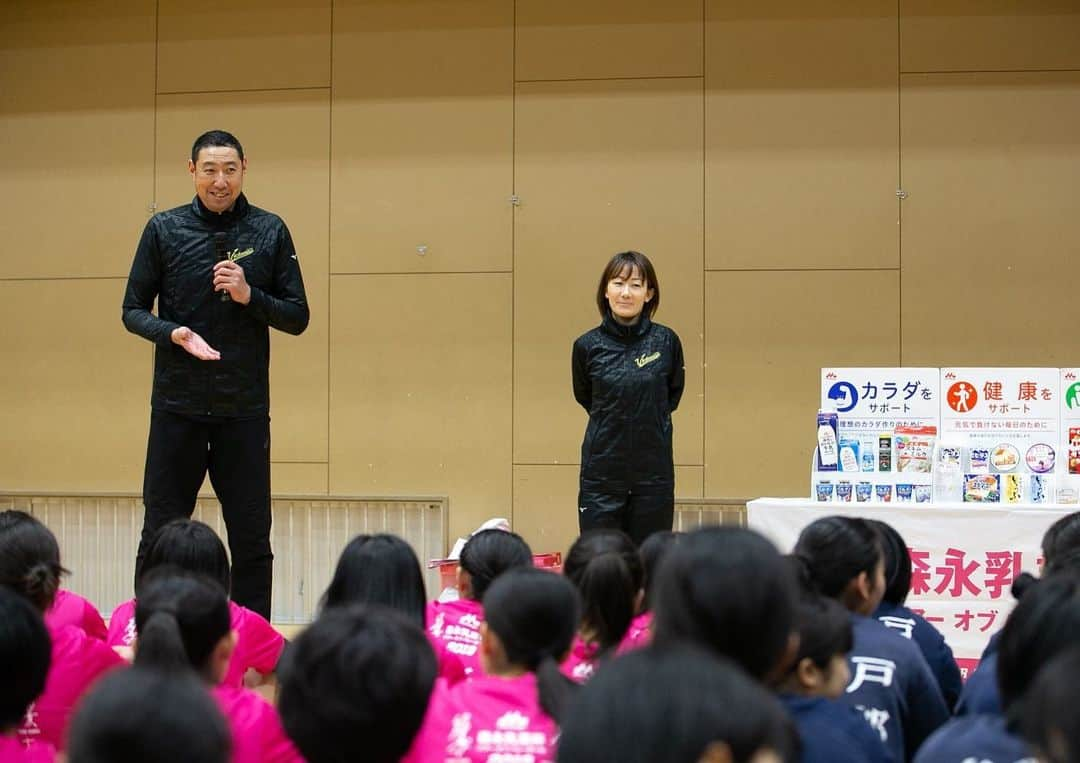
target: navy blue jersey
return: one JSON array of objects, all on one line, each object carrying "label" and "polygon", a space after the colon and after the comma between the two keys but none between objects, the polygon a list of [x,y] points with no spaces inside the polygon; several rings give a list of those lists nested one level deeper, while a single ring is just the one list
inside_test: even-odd
[{"label": "navy blue jersey", "polygon": [[882,602],[873,616],[887,627],[914,641],[923,654],[938,683],[947,707],[951,711],[957,703],[963,686],[960,671],[951,649],[940,632],[927,620],[905,606]]},{"label": "navy blue jersey", "polygon": [[929,735],[948,720],[949,714],[937,682],[919,648],[910,640],[904,638],[874,619],[852,614],[854,646],[848,657],[852,680],[838,700],[862,711],[870,725],[877,730],[894,759],[901,761],[911,760],[916,750]]},{"label": "navy blue jersey", "polygon": [[867,722],[862,713],[847,705],[820,697],[804,697],[782,693],[779,698],[795,723],[802,741],[801,763],[893,763],[893,759],[885,747],[878,733]]},{"label": "navy blue jersey", "polygon": [[969,676],[956,707],[956,716],[980,715],[981,714],[999,716],[1003,714],[1001,699],[997,683],[998,651],[993,651],[981,661],[975,672]]},{"label": "navy blue jersey", "polygon": [[1001,633],[1001,629],[992,635],[989,640],[980,658],[980,662],[998,651],[1000,645]]},{"label": "navy blue jersey", "polygon": [[954,719],[932,735],[919,750],[914,763],[963,763],[970,761],[985,763],[1037,763],[1022,739],[1008,730],[1003,718],[989,716],[972,716]]}]

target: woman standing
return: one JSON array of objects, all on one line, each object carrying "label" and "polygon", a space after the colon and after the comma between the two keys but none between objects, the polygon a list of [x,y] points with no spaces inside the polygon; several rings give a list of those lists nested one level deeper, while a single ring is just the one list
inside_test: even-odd
[{"label": "woman standing", "polygon": [[597,289],[597,305],[602,317],[601,325],[578,338],[573,344],[572,361],[574,396],[590,415],[582,447],[578,506],[580,531],[601,527],[621,529],[638,545],[653,532],[672,529],[674,505],[674,474],[671,413],[677,408],[683,391],[685,374],[682,346],[676,332],[651,320],[660,303],[660,289],[652,263],[642,253],[631,251],[616,254],[605,267]]}]

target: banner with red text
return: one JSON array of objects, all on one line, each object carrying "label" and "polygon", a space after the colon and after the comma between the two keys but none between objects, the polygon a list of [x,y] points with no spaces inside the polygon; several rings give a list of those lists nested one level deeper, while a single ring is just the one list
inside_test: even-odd
[{"label": "banner with red text", "polygon": [[904,537],[912,558],[912,589],[906,604],[932,622],[945,636],[965,673],[976,663],[990,636],[1001,628],[1015,603],[1010,591],[1011,583],[1023,570],[1038,575],[1042,565],[1040,545],[1043,533],[1055,520],[1075,510],[1075,506],[1042,505],[991,506],[966,504],[874,507],[819,504],[807,499],[761,499],[748,502],[748,525],[771,539],[784,554],[791,551],[802,529],[817,518],[837,514],[883,520],[893,526]]}]

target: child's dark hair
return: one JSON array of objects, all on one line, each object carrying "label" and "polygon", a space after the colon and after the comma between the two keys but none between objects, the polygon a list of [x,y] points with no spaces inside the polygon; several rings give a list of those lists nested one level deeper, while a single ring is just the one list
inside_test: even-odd
[{"label": "child's dark hair", "polygon": [[650,534],[642,543],[639,550],[642,559],[644,574],[644,596],[641,611],[649,611],[653,605],[653,592],[655,581],[661,561],[667,553],[680,539],[682,533],[675,531],[661,531]]},{"label": "child's dark hair", "polygon": [[874,527],[865,519],[833,515],[818,519],[810,523],[800,534],[793,552],[806,562],[810,576],[815,586],[822,594],[831,598],[840,598],[850,582],[864,572],[873,577],[877,564],[883,559],[882,541]]},{"label": "child's dark hair", "polygon": [[59,547],[54,535],[44,524],[28,513],[18,510],[0,511],[0,585],[4,586],[28,600],[39,612],[44,613],[52,604],[60,585],[61,576],[68,573],[61,565]]},{"label": "child's dark hair", "polygon": [[516,567],[532,566],[532,551],[522,537],[516,533],[495,529],[486,529],[478,532],[471,536],[462,549],[459,560],[460,566],[469,574],[471,582],[471,599],[482,600],[490,584],[503,572]]},{"label": "child's dark hair", "polygon": [[713,744],[726,744],[735,763],[747,763],[762,749],[773,749],[786,761],[797,760],[799,743],[795,729],[775,697],[728,660],[683,645],[673,649],[645,648],[620,657],[583,687],[569,707],[561,731],[558,753],[559,763],[698,763]]},{"label": "child's dark hair", "polygon": [[799,647],[796,657],[791,666],[791,671],[795,670],[803,659],[810,659],[819,670],[827,670],[833,657],[838,654],[845,655],[853,649],[854,637],[850,614],[837,600],[822,595],[815,590],[806,563],[801,557],[791,555],[788,559],[799,582],[800,592],[796,606],[795,627],[799,637]]},{"label": "child's dark hair", "polygon": [[564,563],[564,575],[578,588],[582,603],[582,627],[591,633],[598,645],[597,657],[604,657],[619,644],[625,635],[635,614],[637,596],[642,589],[644,574],[640,556],[631,539],[622,531],[611,529],[594,529],[581,534],[571,546]]},{"label": "child's dark hair", "polygon": [[225,594],[215,582],[182,570],[161,567],[144,577],[135,610],[135,623],[138,636],[134,664],[172,673],[186,673],[193,670],[209,682],[214,682],[216,677],[210,674],[210,658],[218,644],[231,630],[230,612]]},{"label": "child's dark hair", "polygon": [[28,706],[43,692],[51,660],[51,642],[41,615],[25,597],[0,586],[0,665],[5,666],[4,689],[0,694],[0,734],[16,726],[24,717]]},{"label": "child's dark hair", "polygon": [[1038,755],[1039,760],[1049,763],[1074,763],[1080,759],[1080,724],[1076,724],[1076,709],[1080,702],[1080,684],[1076,679],[1080,674],[1080,646],[1074,646],[1049,661],[1041,668],[1030,688],[1024,704],[1020,726],[1024,737]]},{"label": "child's dark hair", "polygon": [[1014,718],[1020,711],[1024,696],[1040,667],[1054,657],[1076,643],[1077,635],[1080,631],[1080,576],[1069,571],[1049,576],[1033,586],[1018,602],[1002,629],[998,657],[997,681],[1004,711]]},{"label": "child's dark hair", "polygon": [[358,535],[346,545],[338,561],[333,578],[321,600],[323,610],[359,603],[384,605],[400,612],[421,628],[425,626],[426,593],[419,561],[413,549],[406,541],[392,534]]},{"label": "child's dark hair", "polygon": [[155,533],[147,547],[145,555],[136,575],[136,595],[141,596],[140,589],[143,579],[156,568],[167,566],[200,575],[217,583],[227,595],[231,588],[231,575],[229,559],[223,542],[213,529],[201,522],[189,519],[176,519],[165,524]]},{"label": "child's dark hair", "polygon": [[562,717],[565,704],[577,688],[576,684],[560,672],[559,664],[571,647],[578,624],[580,609],[578,594],[572,583],[560,575],[530,567],[508,570],[492,584],[483,600],[486,624],[498,638],[511,664],[524,667],[536,674],[540,703],[546,713],[558,723]]},{"label": "child's dark hair", "polygon": [[881,544],[884,562],[884,571],[886,584],[883,601],[899,606],[904,604],[910,591],[912,576],[911,558],[905,541],[898,531],[892,526],[879,520],[867,520],[878,534]]},{"label": "child's dark hair", "polygon": [[690,642],[732,659],[758,680],[765,680],[780,665],[794,627],[794,612],[797,595],[796,581],[789,565],[770,541],[754,531],[744,528],[722,526],[702,528],[689,533],[669,552],[661,566],[657,582],[655,612],[655,642],[664,646],[681,641]]},{"label": "child's dark hair", "polygon": [[226,722],[212,697],[194,677],[170,674],[138,667],[113,672],[95,685],[79,705],[70,727],[68,754],[68,763],[227,763],[231,757],[231,736]]},{"label": "child's dark hair", "polygon": [[423,631],[401,613],[380,605],[355,605],[327,609],[300,635],[287,652],[282,666],[279,708],[285,730],[309,763],[343,763],[359,761],[395,763],[406,753],[420,727],[437,671],[436,657]]},{"label": "child's dark hair", "polygon": [[[1064,547],[1059,548],[1044,566],[1042,576],[1042,580],[1062,573],[1080,575],[1080,547]],[[1027,572],[1023,572],[1012,582],[1011,593],[1016,600],[1020,600],[1026,592],[1038,584],[1040,579]]]},{"label": "child's dark hair", "polygon": [[1042,548],[1045,566],[1053,563],[1055,558],[1067,552],[1080,549],[1080,511],[1076,511],[1057,520],[1046,530],[1042,539]]}]

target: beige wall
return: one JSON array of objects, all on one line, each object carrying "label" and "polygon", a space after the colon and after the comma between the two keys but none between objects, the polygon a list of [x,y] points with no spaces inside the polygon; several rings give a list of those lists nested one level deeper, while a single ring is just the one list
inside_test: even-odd
[{"label": "beige wall", "polygon": [[677,493],[688,498],[804,494],[821,365],[1075,365],[1073,272],[1080,250],[1075,185],[1080,162],[1080,5],[1062,0],[705,0],[248,0],[226,4],[201,0],[13,0],[0,19],[0,352],[0,487],[6,490],[137,491],[141,484],[152,348],[120,327],[119,305],[134,245],[150,210],[183,203],[191,194],[184,158],[194,134],[214,126],[236,131],[248,150],[250,198],[286,217],[298,244],[312,307],[311,327],[303,337],[273,337],[274,487],[280,493],[450,496],[452,538],[494,515],[510,516],[540,551],[565,548],[575,529],[576,458],[585,417],[570,397],[569,344],[597,321],[591,297],[602,262],[617,249],[639,247],[655,259],[663,288],[661,320],[678,330],[686,347],[688,388],[676,420]]}]

